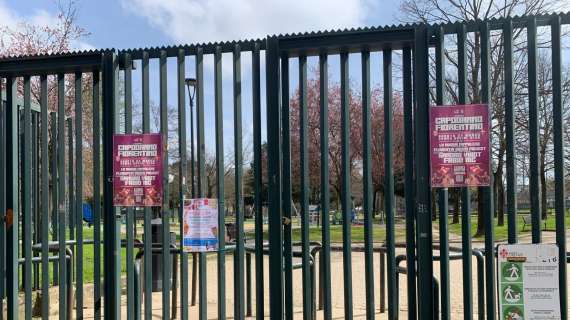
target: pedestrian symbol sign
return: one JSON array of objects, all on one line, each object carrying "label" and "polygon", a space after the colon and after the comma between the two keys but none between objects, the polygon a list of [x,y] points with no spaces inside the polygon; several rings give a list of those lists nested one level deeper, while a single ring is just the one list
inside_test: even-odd
[{"label": "pedestrian symbol sign", "polygon": [[558,250],[555,244],[518,244],[516,245],[499,245],[498,250],[499,297],[501,320],[535,319],[560,319],[558,272]]},{"label": "pedestrian symbol sign", "polygon": [[510,285],[504,285],[503,288],[503,293],[504,303],[511,304],[519,304],[523,302],[523,298],[522,295],[523,295],[521,287],[517,285],[513,284],[508,284]]},{"label": "pedestrian symbol sign", "polygon": [[505,279],[508,281],[517,281],[521,279],[520,274],[521,269],[520,264],[511,263],[507,263],[505,264],[506,270]]}]

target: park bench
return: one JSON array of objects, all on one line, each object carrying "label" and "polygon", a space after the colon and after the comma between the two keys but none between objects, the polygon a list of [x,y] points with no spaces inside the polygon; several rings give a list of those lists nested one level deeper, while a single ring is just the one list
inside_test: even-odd
[{"label": "park bench", "polygon": [[[532,224],[532,220],[530,215],[524,215],[526,216],[522,216],[523,222],[523,226],[522,231],[525,231],[525,227],[528,225],[531,226]],[[547,220],[543,220],[544,228],[543,230],[546,230]]]}]

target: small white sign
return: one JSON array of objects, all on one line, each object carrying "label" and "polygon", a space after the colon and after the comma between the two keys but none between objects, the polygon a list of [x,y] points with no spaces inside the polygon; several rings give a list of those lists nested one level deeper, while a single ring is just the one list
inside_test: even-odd
[{"label": "small white sign", "polygon": [[218,250],[218,203],[217,199],[200,198],[198,199],[190,199],[184,200],[183,217],[183,250],[186,252],[205,252]]},{"label": "small white sign", "polygon": [[558,249],[555,244],[512,244],[512,245],[498,245],[498,288],[501,320],[513,320],[526,319],[530,320],[561,319],[559,288],[559,264]]}]

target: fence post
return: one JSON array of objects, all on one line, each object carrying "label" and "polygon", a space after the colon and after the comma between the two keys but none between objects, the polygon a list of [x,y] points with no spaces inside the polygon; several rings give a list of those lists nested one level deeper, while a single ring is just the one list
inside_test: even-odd
[{"label": "fence post", "polygon": [[279,78],[279,46],[278,39],[274,37],[267,38],[266,64],[267,118],[268,158],[268,202],[269,212],[268,216],[269,220],[269,265],[270,319],[283,319],[283,255],[282,215],[281,208],[281,162],[280,143],[281,127],[280,123]]},{"label": "fence post", "polygon": [[18,319],[19,314],[18,309],[19,305],[18,296],[18,227],[19,197],[18,192],[19,188],[18,153],[19,140],[18,131],[18,113],[16,100],[17,92],[17,83],[15,78],[8,78],[6,85],[7,98],[6,115],[6,200],[6,212],[5,216],[6,224],[6,276],[7,306],[7,319]]},{"label": "fence post", "polygon": [[115,109],[116,102],[118,67],[118,62],[116,52],[108,52],[104,54],[103,63],[103,113],[102,117],[103,135],[103,175],[104,179],[103,188],[104,236],[104,250],[105,254],[104,265],[104,318],[109,319],[120,319],[120,259],[119,232],[116,217],[117,213],[112,201],[113,185],[112,181],[113,159],[113,135],[115,131],[116,121]]},{"label": "fence post", "polygon": [[[415,114],[415,129],[416,190],[418,253],[418,297],[432,297],[433,287],[433,269],[431,203],[431,197],[429,177],[429,128],[428,124],[429,88],[424,84],[429,83],[428,56],[428,25],[419,25],[415,31],[414,64]],[[428,315],[433,313],[433,299],[419,299],[419,314]]]},{"label": "fence post", "polygon": [[556,230],[556,242],[559,248],[559,255],[560,267],[559,265],[560,301],[561,319],[564,320],[568,319],[567,280],[567,274],[566,267],[567,263],[566,252],[566,227],[565,218],[566,214],[564,178],[565,176],[564,162],[565,156],[563,134],[565,125],[563,119],[562,84],[562,72],[561,21],[561,17],[554,17],[551,23],[552,45],[552,66],[553,88],[554,143],[555,181],[555,208]]},{"label": "fence post", "polygon": [[[5,271],[6,261],[6,229],[5,218],[7,198],[6,197],[6,186],[7,188],[6,171],[7,162],[6,153],[8,148],[7,146],[6,123],[6,105],[0,105],[0,310],[4,309],[5,288],[6,282],[5,283],[6,275]],[[5,97],[0,89],[0,101],[2,101]],[[0,84],[4,81],[0,78]],[[0,319],[4,319],[3,314]]]},{"label": "fence post", "polygon": [[412,72],[412,49],[408,47],[403,49],[403,84],[404,94],[403,98],[404,108],[404,128],[405,150],[405,192],[406,224],[406,257],[408,301],[409,315],[408,319],[415,320],[417,316],[416,293],[416,246],[414,224],[415,226],[415,202],[414,195],[415,191],[414,184],[414,157],[413,142],[414,136],[413,119],[412,115],[413,111]]}]

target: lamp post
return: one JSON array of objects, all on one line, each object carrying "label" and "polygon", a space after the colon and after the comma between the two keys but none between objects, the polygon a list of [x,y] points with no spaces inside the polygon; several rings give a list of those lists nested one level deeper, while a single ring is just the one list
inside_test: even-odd
[{"label": "lamp post", "polygon": [[[195,184],[194,161],[194,139],[193,135],[194,131],[193,124],[193,119],[194,115],[193,108],[195,93],[196,93],[197,81],[195,78],[186,78],[185,83],[187,87],[189,99],[190,112],[190,127],[191,153],[190,157],[191,167],[191,186],[192,192],[191,194],[192,198],[196,198]],[[194,306],[196,305],[196,290],[197,270],[198,266],[197,261],[197,254],[193,252],[192,267],[192,288],[191,305]]]},{"label": "lamp post", "polygon": [[190,153],[191,153],[190,157],[191,169],[191,194],[194,199],[196,197],[195,186],[195,178],[194,147],[194,139],[193,135],[194,131],[193,124],[193,116],[194,118],[193,107],[195,94],[196,92],[197,80],[193,78],[186,78],[185,83],[187,87],[189,99],[190,113],[190,133],[191,147]]}]

